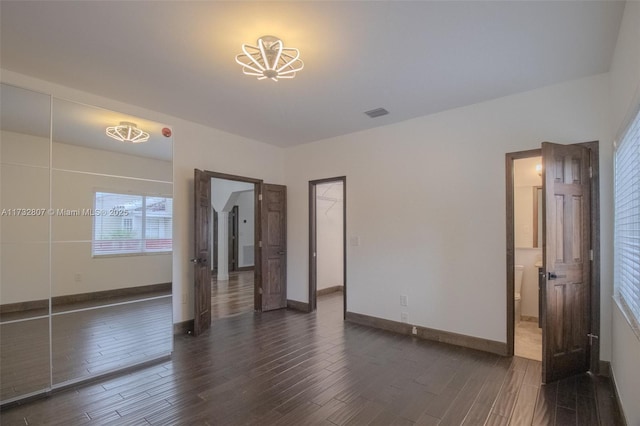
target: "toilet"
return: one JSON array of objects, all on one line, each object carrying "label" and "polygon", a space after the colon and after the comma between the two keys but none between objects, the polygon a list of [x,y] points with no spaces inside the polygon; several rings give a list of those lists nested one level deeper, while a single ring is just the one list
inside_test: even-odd
[{"label": "toilet", "polygon": [[524,269],[524,265],[515,265],[514,293],[515,309],[515,322],[519,323],[521,319],[521,291]]}]

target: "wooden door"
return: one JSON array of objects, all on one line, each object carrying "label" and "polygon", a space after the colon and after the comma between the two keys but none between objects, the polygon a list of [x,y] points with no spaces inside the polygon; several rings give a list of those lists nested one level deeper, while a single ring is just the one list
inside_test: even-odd
[{"label": "wooden door", "polygon": [[194,257],[191,261],[194,265],[194,328],[193,332],[196,337],[211,327],[211,268],[209,264],[211,246],[210,239],[211,193],[210,177],[204,172],[195,168],[194,173],[194,194],[195,228],[194,237],[195,242]]},{"label": "wooden door", "polygon": [[238,229],[239,207],[235,205],[230,212],[229,210],[228,219],[228,271],[231,272],[236,271],[238,267]]},{"label": "wooden door", "polygon": [[543,180],[545,213],[543,224],[543,258],[546,283],[543,287],[543,379],[546,383],[586,371],[589,367],[590,345],[590,305],[591,279],[590,250],[591,246],[590,225],[590,149],[577,145],[561,145],[543,142],[542,151],[544,170]]},{"label": "wooden door", "polygon": [[[228,214],[228,272],[236,271],[238,267],[238,260],[239,256],[238,249],[238,234],[239,226],[238,222],[239,216],[239,208],[236,204]],[[218,260],[218,213],[214,209],[213,214],[213,260],[212,271],[217,272],[218,268],[217,264]]]},{"label": "wooden door", "polygon": [[287,306],[286,291],[286,187],[281,185],[263,184],[261,192],[262,196],[261,222],[262,238],[262,310],[266,311],[283,308]]}]

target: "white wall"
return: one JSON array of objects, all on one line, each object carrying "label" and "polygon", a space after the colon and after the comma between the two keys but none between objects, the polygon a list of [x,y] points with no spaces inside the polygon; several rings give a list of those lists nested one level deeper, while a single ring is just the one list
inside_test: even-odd
[{"label": "white wall", "polygon": [[[319,198],[316,201],[316,227],[317,279],[317,290],[344,285],[343,266],[343,200],[333,196],[330,200]],[[333,188],[334,193],[339,186],[338,192],[342,192],[342,184],[329,183],[316,185],[316,191],[317,195],[325,193],[325,190]]]},{"label": "white wall", "polygon": [[[360,237],[360,246],[347,245],[348,311],[400,321],[400,293],[408,295],[409,323],[498,341],[506,342],[505,199],[505,153],[536,148],[544,141],[568,143],[601,140],[604,160],[601,165],[605,192],[610,192],[611,148],[607,118],[608,96],[608,75],[598,75],[416,119],[287,149],[285,163],[288,192],[288,298],[304,302],[308,301],[308,237],[307,196],[309,180],[347,175],[347,235]],[[610,259],[604,259],[603,270],[610,270]],[[610,240],[610,229],[603,229],[605,241]],[[610,319],[603,317],[603,328],[608,328]],[[603,349],[603,356],[608,359],[608,351]]]},{"label": "white wall", "polygon": [[[537,164],[541,164],[541,157],[531,157],[533,158],[520,159],[514,160],[514,215],[515,247],[534,247],[534,241],[538,236],[534,236],[534,199],[537,195],[533,188],[542,186],[542,179],[537,173],[535,168]],[[541,210],[541,204],[537,207]]]},{"label": "white wall", "polygon": [[[612,137],[620,136],[628,122],[638,109],[640,101],[640,2],[627,1],[618,40],[614,54],[610,75],[611,101],[610,116]],[[612,318],[612,329],[602,329],[602,334],[611,331],[613,335],[611,364],[626,420],[629,425],[640,425],[640,406],[637,402],[640,389],[640,337],[634,333],[618,305],[614,303],[608,312],[603,311],[602,315],[609,314]],[[609,285],[602,295],[603,299],[611,300],[611,288]],[[606,274],[603,269],[603,278],[613,281],[612,269],[607,269]],[[611,257],[613,252],[609,241],[608,250],[603,249],[603,255]],[[612,204],[612,197],[606,197],[601,203]],[[608,217],[604,223],[612,224],[612,218]]]},{"label": "white wall", "polygon": [[231,203],[229,202],[232,195],[237,192],[253,190],[254,184],[245,182],[228,180],[225,179],[211,178],[211,199],[213,208],[218,212],[224,211],[229,212],[236,203],[236,199],[235,195]]},{"label": "white wall", "polygon": [[193,175],[196,168],[261,179],[268,183],[283,184],[284,153],[283,149],[227,133],[182,119],[154,111],[58,85],[6,70],[1,70],[0,77],[4,82],[29,89],[53,94],[55,96],[106,108],[169,124],[173,130],[174,140],[173,174],[174,178],[174,217],[173,266],[174,322],[181,322],[193,318],[193,267],[189,260],[193,255],[194,240],[193,209]]},{"label": "white wall", "polygon": [[[255,203],[254,196],[254,184],[246,182],[215,178],[211,178],[211,196],[212,206],[216,212],[230,212],[237,204],[240,217],[238,219],[238,267],[254,266],[254,216]],[[218,244],[219,250],[224,251],[228,249],[226,242],[224,245]],[[228,226],[228,222],[224,222],[218,221],[218,228]],[[211,255],[212,261],[215,257],[213,249]],[[214,232],[212,228],[211,233],[213,239]],[[223,235],[219,231],[218,236]],[[229,259],[225,255],[224,258]]]}]

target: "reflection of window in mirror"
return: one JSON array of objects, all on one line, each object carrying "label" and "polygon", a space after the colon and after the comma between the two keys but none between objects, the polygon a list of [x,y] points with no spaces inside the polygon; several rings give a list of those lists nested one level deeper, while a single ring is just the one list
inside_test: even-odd
[{"label": "reflection of window in mirror", "polygon": [[119,255],[130,255],[156,253],[170,253],[172,249],[172,198],[168,196],[156,196],[102,192],[95,192],[94,197],[95,213],[94,217],[92,251],[92,256]]},{"label": "reflection of window in mirror", "polygon": [[538,248],[542,247],[542,220],[543,216],[542,209],[542,195],[543,197],[542,187],[536,185],[533,189],[533,247]]}]

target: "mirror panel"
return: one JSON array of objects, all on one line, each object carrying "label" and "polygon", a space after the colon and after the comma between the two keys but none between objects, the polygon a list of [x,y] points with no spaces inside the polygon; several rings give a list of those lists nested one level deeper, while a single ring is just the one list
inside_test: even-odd
[{"label": "mirror panel", "polygon": [[[161,295],[159,291],[159,296],[152,298],[147,297],[143,300],[131,298],[129,303],[111,304],[100,307],[87,301],[72,304],[76,310],[61,314],[54,313],[52,317],[53,364],[53,383],[67,383],[110,372],[166,355],[172,350],[172,335],[167,328],[167,318],[172,318],[172,298]],[[80,309],[83,305],[88,309]]]},{"label": "mirror panel", "polygon": [[[172,320],[171,297],[172,263],[172,154],[171,138],[162,136],[164,125],[102,109],[54,98],[53,111],[51,207],[56,212],[52,217],[51,243],[52,345],[53,386],[71,383],[170,354],[172,350]],[[122,122],[135,123],[137,128],[149,133],[149,141],[141,143],[121,142],[106,136],[106,129]]]},{"label": "mirror panel", "polygon": [[[0,404],[5,404],[61,386],[169,355],[173,345],[172,302],[172,140],[164,125],[106,110],[59,99],[1,83],[0,88],[0,239]],[[130,122],[150,135],[147,142],[140,143],[117,141],[107,136],[107,127]]]},{"label": "mirror panel", "polygon": [[49,299],[50,295],[49,233],[50,139],[50,116],[51,100],[50,96],[0,83],[0,213],[0,313],[0,403],[5,403],[48,390],[51,386],[50,373]]}]

